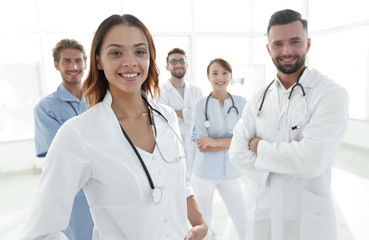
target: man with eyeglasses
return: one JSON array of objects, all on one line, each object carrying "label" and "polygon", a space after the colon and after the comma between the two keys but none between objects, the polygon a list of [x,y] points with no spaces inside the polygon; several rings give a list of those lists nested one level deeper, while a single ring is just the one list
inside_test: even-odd
[{"label": "man with eyeglasses", "polygon": [[191,140],[191,125],[193,108],[197,100],[203,97],[203,94],[201,89],[185,80],[185,76],[188,66],[185,51],[179,48],[173,48],[168,54],[166,59],[167,63],[166,69],[171,72],[171,78],[161,85],[161,96],[159,102],[167,105],[173,108],[177,115],[183,142],[185,147],[187,159],[187,168],[190,172],[192,164],[192,156],[193,152],[192,144],[194,144]]}]

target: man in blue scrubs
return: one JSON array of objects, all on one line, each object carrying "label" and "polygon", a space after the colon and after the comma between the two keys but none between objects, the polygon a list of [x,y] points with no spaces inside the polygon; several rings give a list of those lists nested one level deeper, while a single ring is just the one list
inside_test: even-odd
[{"label": "man in blue scrubs", "polygon": [[[73,39],[63,39],[57,43],[53,50],[54,66],[60,73],[62,78],[62,82],[58,87],[56,91],[42,99],[34,109],[35,127],[35,141],[37,157],[45,157],[53,139],[60,126],[69,119],[78,115],[86,111],[86,103],[82,91],[82,85],[81,80],[85,70],[87,57],[84,49],[82,45]],[[86,198],[82,189],[76,195],[70,219],[69,225],[64,232],[70,240],[92,240],[93,224],[88,204]]]}]

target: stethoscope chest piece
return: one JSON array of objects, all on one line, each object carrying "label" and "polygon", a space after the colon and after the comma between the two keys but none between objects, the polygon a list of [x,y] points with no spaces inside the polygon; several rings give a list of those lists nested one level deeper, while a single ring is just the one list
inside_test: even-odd
[{"label": "stethoscope chest piece", "polygon": [[152,195],[151,195],[153,203],[158,204],[159,204],[162,198],[162,190],[158,187],[154,187],[156,188],[152,189]]},{"label": "stethoscope chest piece", "polygon": [[204,127],[207,128],[209,128],[211,125],[210,121],[208,120],[207,119],[204,123]]},{"label": "stethoscope chest piece", "polygon": [[[210,128],[211,124],[211,123],[208,118],[207,112],[208,107],[208,103],[212,93],[210,93],[206,100],[205,107],[205,116],[204,127],[206,128]],[[232,106],[228,109],[227,114],[229,114],[229,112],[230,112],[232,108],[234,108],[238,116],[239,112],[237,108],[234,103],[234,101],[232,95],[228,93],[230,97],[232,102]]]}]

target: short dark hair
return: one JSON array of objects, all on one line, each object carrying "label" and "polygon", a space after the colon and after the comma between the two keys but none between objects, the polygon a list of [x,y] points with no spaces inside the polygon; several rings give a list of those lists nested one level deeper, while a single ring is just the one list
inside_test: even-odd
[{"label": "short dark hair", "polygon": [[269,34],[269,32],[272,26],[278,25],[282,25],[291,23],[296,21],[300,21],[302,23],[304,31],[305,31],[307,35],[308,31],[308,25],[307,20],[303,19],[302,20],[301,14],[293,10],[289,9],[284,9],[286,10],[281,10],[274,13],[270,18],[267,30],[267,34]]},{"label": "short dark hair", "polygon": [[168,65],[169,57],[170,55],[178,53],[179,54],[181,54],[185,56],[185,58],[187,58],[186,55],[185,51],[183,49],[177,48],[173,48],[170,52],[169,50],[168,56],[167,54],[166,61]]},{"label": "short dark hair", "polygon": [[53,55],[52,53],[55,62],[58,63],[59,63],[60,59],[60,53],[62,49],[74,49],[79,50],[82,52],[84,61],[86,62],[87,58],[83,45],[81,44],[77,41],[73,39],[63,39],[59,41],[53,49]]}]

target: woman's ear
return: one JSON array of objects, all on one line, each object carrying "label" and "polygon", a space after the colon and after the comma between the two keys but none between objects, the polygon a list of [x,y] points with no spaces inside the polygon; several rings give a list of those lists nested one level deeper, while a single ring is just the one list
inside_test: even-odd
[{"label": "woman's ear", "polygon": [[103,68],[100,62],[100,60],[99,56],[96,56],[96,60],[97,66],[99,70],[103,70]]}]

